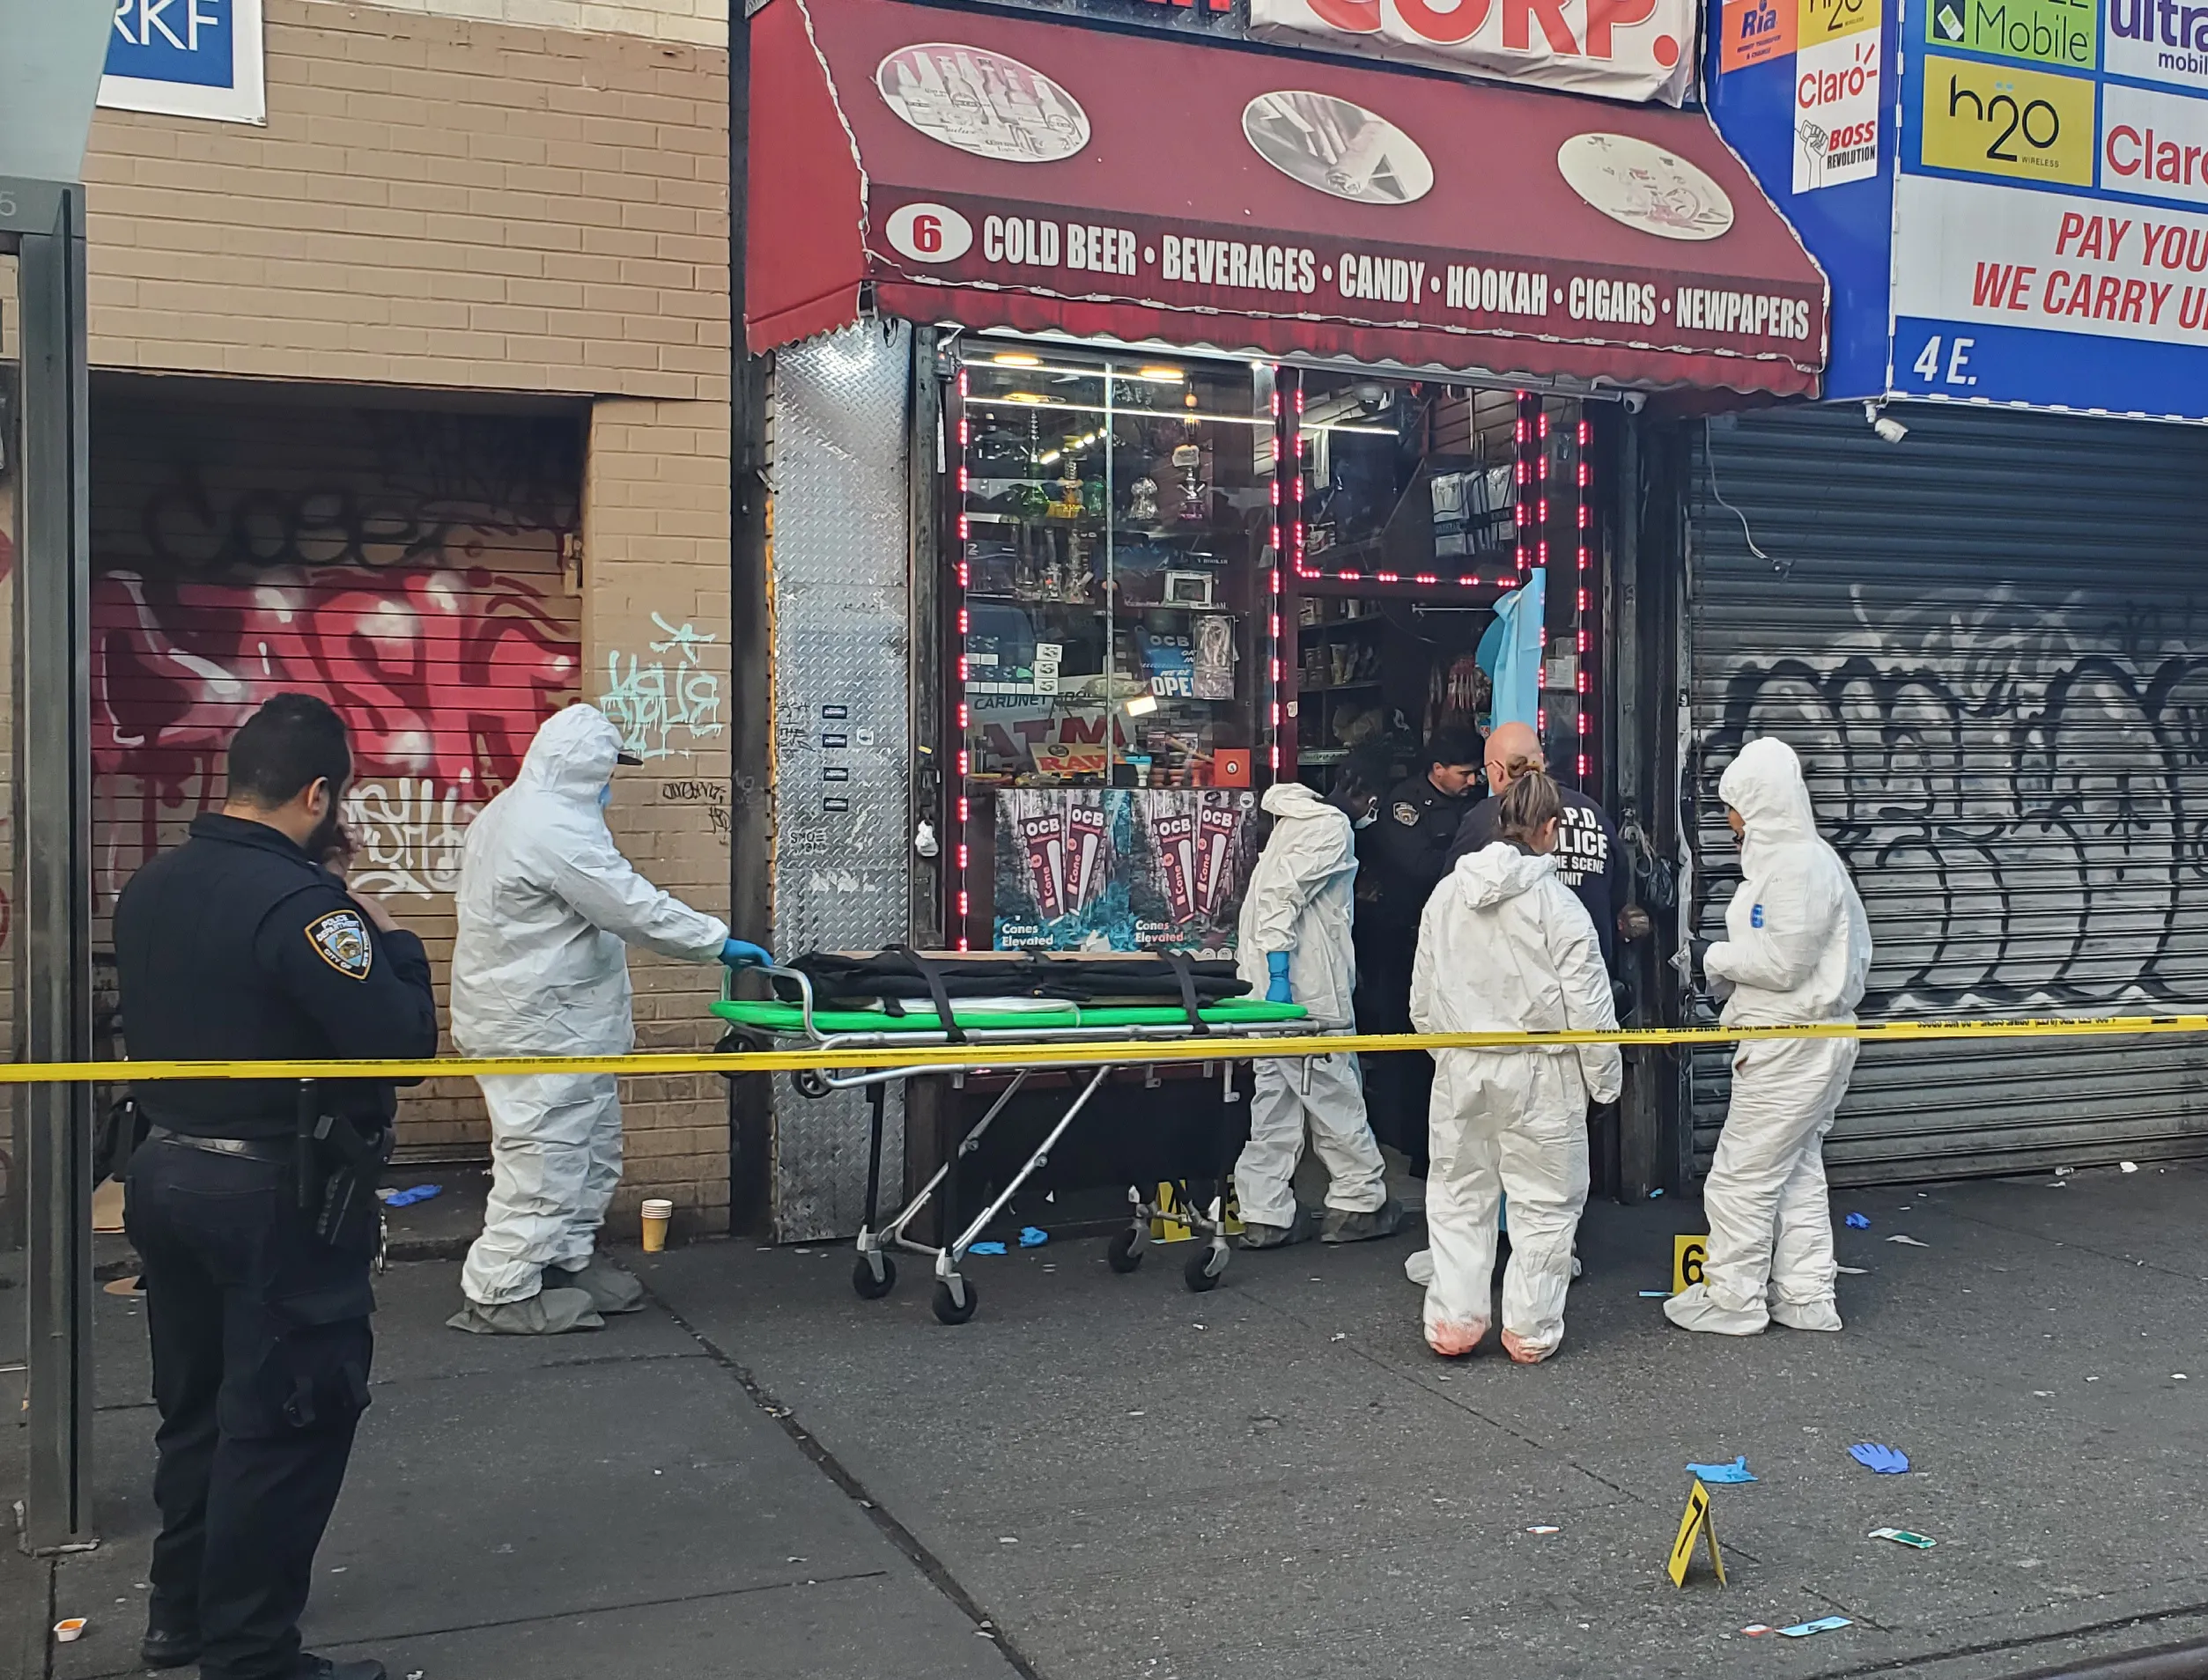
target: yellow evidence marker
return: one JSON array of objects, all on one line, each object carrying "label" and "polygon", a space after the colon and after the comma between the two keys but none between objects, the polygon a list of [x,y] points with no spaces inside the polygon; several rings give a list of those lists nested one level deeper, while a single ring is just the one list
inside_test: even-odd
[{"label": "yellow evidence marker", "polygon": [[1712,1522],[1710,1493],[1703,1482],[1695,1478],[1667,1565],[1667,1572],[1675,1587],[1683,1588],[1695,1547],[1696,1536],[1706,1536],[1710,1563],[1721,1587],[1727,1584],[1722,1558]]}]

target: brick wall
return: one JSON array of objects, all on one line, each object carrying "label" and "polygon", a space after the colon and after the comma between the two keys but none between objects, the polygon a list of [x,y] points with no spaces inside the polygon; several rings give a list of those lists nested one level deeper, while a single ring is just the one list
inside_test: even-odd
[{"label": "brick wall", "polygon": [[[726,404],[604,400],[594,406],[583,509],[585,642],[592,655],[582,691],[612,718],[646,763],[617,771],[609,822],[626,852],[658,885],[698,908],[727,918],[730,888],[729,545],[729,409]],[[629,1211],[642,1196],[668,1196],[696,1228],[725,1228],[728,1210],[727,1088],[717,1077],[630,1079],[624,1093],[629,1162],[617,1211]],[[720,969],[640,960],[633,962],[639,1050],[705,1050],[719,1034],[707,1006],[719,995]]]},{"label": "brick wall", "polygon": [[[713,712],[727,674],[729,360],[726,7],[711,0],[422,0],[374,7],[326,0],[267,0],[268,124],[261,128],[101,110],[86,160],[94,369],[281,383],[283,399],[350,406],[366,387],[410,389],[426,409],[469,392],[587,399],[581,692],[651,739],[652,763],[624,775],[614,818],[623,845],[646,873],[716,914],[727,905],[728,716]],[[727,1106],[719,1081],[643,1079],[629,1082],[630,1193],[674,1196],[694,1229],[726,1224]],[[632,960],[645,1048],[705,1045],[715,976],[641,954]],[[402,1121],[429,1146],[480,1138],[472,1105],[440,1093]]]},{"label": "brick wall", "polygon": [[269,0],[266,128],[100,111],[87,161],[93,365],[276,378],[725,401],[728,398],[727,52],[632,37],[570,34],[314,0]]},{"label": "brick wall", "polygon": [[727,45],[729,9],[726,0],[382,0],[393,9],[563,31],[597,33],[623,33],[712,46]]}]

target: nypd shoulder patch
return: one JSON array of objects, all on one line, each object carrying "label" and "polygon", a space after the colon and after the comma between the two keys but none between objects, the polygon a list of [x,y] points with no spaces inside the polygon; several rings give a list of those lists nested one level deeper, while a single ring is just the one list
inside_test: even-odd
[{"label": "nypd shoulder patch", "polygon": [[342,910],[327,912],[308,925],[304,932],[318,954],[332,968],[354,980],[365,980],[372,970],[373,946],[362,916],[356,910]]},{"label": "nypd shoulder patch", "polygon": [[1399,801],[1392,806],[1392,815],[1400,826],[1415,827],[1422,818],[1417,807],[1409,801]]}]

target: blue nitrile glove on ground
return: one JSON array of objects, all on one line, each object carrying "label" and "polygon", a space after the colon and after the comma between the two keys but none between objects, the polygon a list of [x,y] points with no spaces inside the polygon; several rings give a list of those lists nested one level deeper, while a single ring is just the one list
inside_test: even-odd
[{"label": "blue nitrile glove on ground", "polygon": [[1284,1005],[1293,1003],[1293,998],[1289,976],[1289,954],[1286,952],[1274,952],[1268,954],[1267,962],[1270,981],[1266,999],[1268,1003]]},{"label": "blue nitrile glove on ground", "polygon": [[720,954],[720,960],[731,969],[756,966],[764,967],[772,965],[774,960],[771,953],[757,945],[731,938],[725,941]]},{"label": "blue nitrile glove on ground", "polygon": [[1688,1463],[1686,1470],[1705,1484],[1725,1485],[1754,1483],[1758,1479],[1747,1470],[1744,1455],[1737,1456],[1731,1463]]}]

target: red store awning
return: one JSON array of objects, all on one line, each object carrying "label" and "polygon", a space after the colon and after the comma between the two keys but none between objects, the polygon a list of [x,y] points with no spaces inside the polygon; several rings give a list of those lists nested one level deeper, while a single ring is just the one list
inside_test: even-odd
[{"label": "red store awning", "polygon": [[747,335],[757,351],[853,322],[869,282],[881,312],[912,320],[1173,344],[1281,359],[1322,358],[1612,386],[1813,395],[1825,357],[1827,288],[1821,274],[1716,131],[1701,114],[1320,62],[1302,56],[888,0],[772,0],[752,21]]}]

